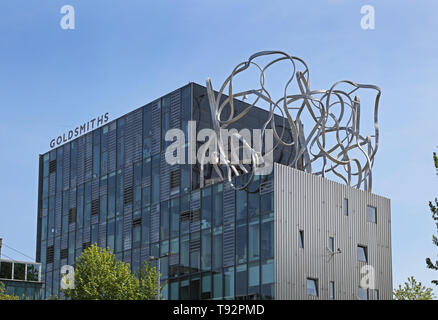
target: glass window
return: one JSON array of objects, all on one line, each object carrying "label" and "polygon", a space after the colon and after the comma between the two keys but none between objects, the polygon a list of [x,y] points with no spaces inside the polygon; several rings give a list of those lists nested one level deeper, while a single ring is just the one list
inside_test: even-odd
[{"label": "glass window", "polygon": [[201,248],[202,252],[201,257],[201,267],[203,271],[209,271],[211,268],[211,257],[212,259],[211,252],[211,229],[204,229],[206,230],[202,230],[202,239]]},{"label": "glass window", "polygon": [[242,219],[246,220],[247,216],[247,194],[245,190],[239,190],[237,191],[236,192],[236,221],[242,220]]},{"label": "glass window", "polygon": [[251,217],[259,214],[260,206],[259,202],[260,198],[259,192],[249,192],[248,195],[248,216]]},{"label": "glass window", "polygon": [[160,155],[157,155],[152,158],[152,203],[157,203],[160,199],[159,200],[160,194]]},{"label": "glass window", "polygon": [[122,216],[118,216],[116,219],[116,224],[115,251],[117,253],[121,252],[122,248],[122,241],[123,221]]},{"label": "glass window", "polygon": [[21,263],[14,263],[14,277],[13,275],[14,280],[25,280],[26,273],[25,275],[25,269],[26,265]]},{"label": "glass window", "polygon": [[247,276],[247,267],[245,263],[244,265],[236,266],[236,296],[246,296],[247,294],[248,279]]},{"label": "glass window", "polygon": [[257,217],[255,218],[250,220],[249,225],[248,240],[249,238],[248,247],[248,258],[250,262],[257,261],[260,257],[260,229],[259,218]]},{"label": "glass window", "polygon": [[361,287],[359,287],[358,290],[358,299],[361,300],[368,300],[369,298],[368,291],[369,290]]},{"label": "glass window", "polygon": [[202,275],[202,282],[201,299],[210,299],[212,296],[212,289],[211,291],[212,284],[212,280],[211,273],[207,273]]},{"label": "glass window", "polygon": [[211,201],[212,203],[211,194],[211,187],[207,187],[202,190],[202,220],[201,224],[202,228],[209,228],[211,227],[211,223],[212,217],[211,219],[212,209]]},{"label": "glass window", "polygon": [[318,281],[317,279],[307,278],[307,294],[310,295],[314,296],[318,296]]},{"label": "glass window", "polygon": [[116,216],[119,215],[123,214],[124,204],[124,182],[122,169],[117,172],[116,179]]},{"label": "glass window", "polygon": [[178,286],[179,284],[177,280],[175,281],[170,281],[169,288],[169,299],[172,300],[178,300],[179,298]]},{"label": "glass window", "polygon": [[368,222],[377,223],[377,211],[376,207],[371,206],[367,206],[367,220]]},{"label": "glass window", "polygon": [[190,272],[189,271],[189,266],[190,268],[189,259],[189,237],[190,236],[186,235],[181,237],[180,258],[180,264],[182,268],[181,272],[182,274]]},{"label": "glass window", "polygon": [[248,272],[249,273],[248,278],[248,294],[259,294],[260,292],[260,265],[257,263],[253,264],[250,264]]},{"label": "glass window", "polygon": [[133,226],[133,246],[134,248],[138,248],[140,246],[141,236],[141,224],[137,224]]},{"label": "glass window", "polygon": [[262,264],[262,284],[265,284],[274,283],[274,263],[272,259],[271,259]]},{"label": "glass window", "polygon": [[27,281],[38,281],[39,279],[39,266],[34,264],[28,264],[27,267]]},{"label": "glass window", "polygon": [[299,230],[299,248],[304,248],[304,232],[303,230]]},{"label": "glass window", "polygon": [[147,207],[142,210],[142,243],[145,244],[149,244],[150,238],[150,207]]},{"label": "glass window", "polygon": [[218,272],[213,274],[213,298],[222,298],[223,294],[222,290],[223,288],[222,277],[222,273]]},{"label": "glass window", "polygon": [[233,299],[234,297],[234,269],[235,268],[232,267],[224,269],[224,298],[227,299]]},{"label": "glass window", "polygon": [[190,299],[189,290],[189,281],[186,277],[185,279],[182,279],[180,283],[180,299],[182,300],[186,300]]},{"label": "glass window", "polygon": [[114,172],[109,175],[108,182],[108,218],[113,218],[115,215],[115,203],[116,183],[116,177]]},{"label": "glass window", "polygon": [[331,252],[334,252],[334,237],[329,237],[329,248]]},{"label": "glass window", "polygon": [[212,252],[213,264],[213,269],[216,270],[222,268],[222,259],[223,251],[222,246],[223,248],[222,239],[222,227],[215,227],[213,230],[213,248]]},{"label": "glass window", "polygon": [[240,264],[248,262],[247,261],[247,241],[248,237],[247,232],[247,226],[246,221],[242,221],[244,222],[239,222],[236,227],[236,264]]},{"label": "glass window", "polygon": [[335,300],[335,291],[334,282],[332,281],[330,281],[329,286],[329,298],[333,300],[334,298]]},{"label": "glass window", "polygon": [[170,200],[170,238],[177,237],[179,233],[179,198],[174,198]]},{"label": "glass window", "polygon": [[266,259],[273,258],[274,254],[274,231],[273,214],[269,215],[262,218],[261,231],[261,252],[262,258]]},{"label": "glass window", "polygon": [[367,262],[367,247],[365,246],[358,245],[357,250],[357,258],[358,260],[363,262]]},{"label": "glass window", "polygon": [[375,300],[379,300],[379,290],[377,289],[374,290],[375,294]]},{"label": "glass window", "polygon": [[214,226],[217,226],[222,225],[223,215],[223,199],[222,188],[223,188],[222,184],[218,184],[213,186],[213,222]]},{"label": "glass window", "polygon": [[161,203],[160,216],[160,240],[164,240],[169,239],[169,201],[165,201]]},{"label": "glass window", "polygon": [[348,203],[348,199],[346,198],[344,198],[343,203],[343,211],[344,215],[348,216],[349,210]]},{"label": "glass window", "polygon": [[0,262],[0,279],[12,279],[12,263],[10,262],[6,262],[2,261],[4,262]]},{"label": "glass window", "polygon": [[190,299],[195,300],[199,300],[200,298],[200,284],[201,286],[200,276],[198,275],[196,276],[192,276],[190,282]]},{"label": "glass window", "polygon": [[273,192],[262,195],[261,196],[261,201],[260,199],[262,215],[263,214],[264,214],[272,212],[274,210],[273,193],[271,193]]}]

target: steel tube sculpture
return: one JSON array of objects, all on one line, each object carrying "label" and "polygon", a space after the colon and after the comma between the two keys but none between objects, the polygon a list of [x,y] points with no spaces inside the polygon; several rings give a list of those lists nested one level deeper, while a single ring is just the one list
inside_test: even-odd
[{"label": "steel tube sculpture", "polygon": [[[360,84],[346,80],[336,82],[327,90],[310,90],[309,69],[303,60],[280,51],[262,51],[253,55],[247,60],[237,65],[221,87],[216,97],[210,79],[207,79],[207,89],[213,124],[213,128],[216,132],[218,145],[216,157],[218,161],[213,166],[219,176],[231,182],[232,175],[238,175],[243,172],[251,175],[247,183],[238,189],[244,189],[252,182],[255,169],[263,165],[266,156],[280,146],[293,148],[294,154],[288,166],[324,177],[333,175],[352,187],[372,191],[372,168],[379,141],[378,112],[381,89],[374,85]],[[252,162],[250,167],[241,163],[236,164],[231,162],[231,154],[237,150],[227,150],[221,142],[221,130],[244,118],[257,103],[266,103],[270,106],[268,116],[262,128],[262,142],[267,128],[273,129],[274,145],[270,150],[255,150],[236,132],[235,137],[241,141],[243,149],[251,155]],[[273,99],[265,86],[267,69],[282,61],[291,63],[292,72],[283,89],[283,96],[277,100]],[[351,96],[360,89],[369,89],[377,91],[374,101],[374,135],[364,137],[360,132],[361,105],[359,95]],[[239,92],[233,92],[233,81],[237,75],[247,70],[251,66],[255,66],[260,74],[260,88]],[[236,115],[233,99],[253,99],[246,109]],[[274,120],[275,112],[283,117],[283,130],[277,130]],[[263,68],[255,60],[262,57],[274,57]],[[305,135],[302,119],[305,112],[314,124],[305,122],[305,127],[310,129]],[[285,141],[284,136],[287,129],[293,141]],[[224,119],[224,112],[228,108],[228,117]],[[296,82],[295,92],[290,92]],[[228,172],[224,176],[223,168]],[[224,94],[229,95],[224,100]]]}]

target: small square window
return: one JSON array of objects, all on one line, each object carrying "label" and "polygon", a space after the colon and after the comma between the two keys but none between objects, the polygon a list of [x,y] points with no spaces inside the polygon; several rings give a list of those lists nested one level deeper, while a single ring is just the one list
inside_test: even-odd
[{"label": "small square window", "polygon": [[368,222],[377,223],[377,211],[376,207],[371,206],[367,206],[367,220]]},{"label": "small square window", "polygon": [[348,199],[346,198],[344,198],[343,205],[343,211],[344,215],[348,216],[349,211],[348,204]]},{"label": "small square window", "polygon": [[314,296],[318,296],[318,281],[317,279],[307,278],[307,294]]},{"label": "small square window", "polygon": [[299,230],[299,246],[300,248],[304,248],[304,232],[303,230]]},{"label": "small square window", "polygon": [[329,286],[329,298],[332,300],[336,299],[335,298],[335,293],[334,282],[332,281],[330,281]]},{"label": "small square window", "polygon": [[369,290],[361,287],[359,287],[358,290],[358,299],[361,300],[368,300],[369,298],[368,291]]},{"label": "small square window", "polygon": [[358,245],[357,250],[357,257],[358,261],[367,262],[367,247],[365,246]]},{"label": "small square window", "polygon": [[329,237],[329,248],[331,252],[334,252],[334,237]]}]

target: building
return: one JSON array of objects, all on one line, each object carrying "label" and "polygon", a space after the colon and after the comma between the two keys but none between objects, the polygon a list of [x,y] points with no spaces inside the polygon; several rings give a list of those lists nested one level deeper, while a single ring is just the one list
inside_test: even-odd
[{"label": "building", "polygon": [[41,264],[32,262],[27,262],[11,260],[0,259],[0,282],[5,285],[6,293],[9,295],[14,295],[22,299],[38,300],[42,298],[43,294],[43,284],[41,281]]},{"label": "building", "polygon": [[[166,283],[163,294],[166,299],[295,299],[319,298],[323,299],[392,298],[392,284],[389,200],[284,166],[294,152],[286,148],[278,148],[274,154],[275,170],[269,175],[256,177],[247,190],[239,191],[219,179],[210,166],[201,171],[198,164],[169,165],[165,159],[165,151],[170,143],[163,138],[170,128],[181,128],[185,134],[186,151],[188,147],[189,120],[197,121],[197,130],[212,127],[206,87],[191,83],[130,113],[106,124],[40,156],[37,247],[37,261],[42,263],[42,278],[45,283],[45,297],[59,293],[61,265],[72,265],[83,249],[94,243],[113,249],[117,257],[137,269],[143,261],[160,255],[162,281]],[[243,123],[237,123],[236,128],[260,128],[267,110],[255,109]],[[360,288],[364,264],[374,267],[375,286],[372,290]],[[246,107],[247,103],[235,100],[237,109]],[[238,185],[248,176],[233,178]],[[276,115],[277,126],[282,127],[282,119]]]}]

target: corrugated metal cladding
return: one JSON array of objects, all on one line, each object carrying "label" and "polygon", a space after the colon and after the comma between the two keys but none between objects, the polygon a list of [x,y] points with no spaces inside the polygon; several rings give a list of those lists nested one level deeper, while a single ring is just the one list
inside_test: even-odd
[{"label": "corrugated metal cladding", "polygon": [[[329,282],[334,281],[334,299],[358,299],[358,290],[365,273],[361,274],[362,267],[367,264],[375,269],[375,287],[378,291],[379,299],[392,299],[391,217],[389,199],[366,192],[276,163],[274,168],[275,218],[275,257],[276,299],[329,299]],[[307,295],[307,278],[317,279],[318,296]],[[368,263],[357,261],[357,245],[367,246]],[[377,207],[377,223],[367,221],[367,205]],[[334,237],[334,252],[340,249],[341,253],[332,254],[329,248],[329,237]],[[304,230],[304,248],[299,248],[299,230]],[[344,197],[348,199],[349,212],[348,216],[343,213],[343,205]],[[369,290],[369,299],[375,299],[376,290]]]}]

